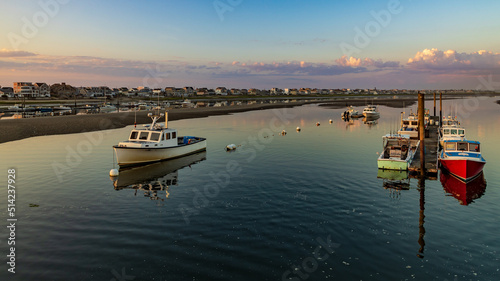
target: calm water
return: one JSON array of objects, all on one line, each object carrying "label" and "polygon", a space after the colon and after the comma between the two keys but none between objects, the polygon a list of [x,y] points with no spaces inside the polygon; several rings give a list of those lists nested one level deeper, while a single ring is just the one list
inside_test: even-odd
[{"label": "calm water", "polygon": [[[468,138],[481,140],[486,163],[483,176],[487,183],[469,187],[471,194],[460,193],[461,186],[449,181],[447,192],[439,179],[419,183],[417,179],[409,179],[409,190],[384,189],[385,180],[377,178],[376,153],[381,151],[382,136],[396,127],[402,108],[380,107],[381,117],[376,124],[366,125],[361,119],[347,124],[339,119],[342,110],[312,105],[283,110],[254,111],[232,115],[169,122],[170,127],[178,128],[181,134],[208,137],[208,152],[169,162],[123,171],[115,183],[107,176],[113,165],[112,145],[127,137],[131,127],[88,134],[38,137],[0,145],[2,174],[7,181],[7,168],[16,168],[16,212],[16,274],[8,273],[6,263],[8,232],[2,227],[0,249],[4,262],[0,274],[0,280],[281,280],[288,278],[292,280],[499,280],[500,189],[499,106],[492,98],[445,101],[445,108],[465,108],[469,119],[462,118]],[[0,202],[1,217],[7,219],[7,195]],[[230,143],[241,145],[235,152],[227,153],[223,148]],[[286,136],[278,136],[281,126],[289,132]],[[299,134],[295,130],[297,125],[303,129]]]}]

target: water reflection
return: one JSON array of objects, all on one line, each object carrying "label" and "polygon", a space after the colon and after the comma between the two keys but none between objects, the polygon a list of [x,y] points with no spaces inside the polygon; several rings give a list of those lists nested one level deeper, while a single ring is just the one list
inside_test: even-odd
[{"label": "water reflection", "polygon": [[467,205],[473,202],[484,194],[487,185],[483,173],[482,173],[472,181],[466,183],[458,179],[444,170],[441,170],[440,176],[440,180],[445,191],[452,196],[458,200],[461,205]]},{"label": "water reflection", "polygon": [[389,197],[395,199],[399,199],[401,196],[401,190],[410,190],[410,182],[409,175],[408,171],[386,170],[378,169],[377,178],[383,179],[383,185],[384,189],[389,190]]},{"label": "water reflection", "polygon": [[[199,153],[175,159],[142,166],[120,169],[120,173],[118,177],[112,178],[113,184],[115,190],[130,189],[134,189],[136,197],[138,191],[143,191],[145,197],[155,200],[163,201],[167,198],[169,198],[169,187],[178,184],[178,170],[183,168],[200,162],[206,159],[206,151]],[[161,198],[157,193],[165,190],[165,198]]]},{"label": "water reflection", "polygon": [[363,123],[367,125],[369,126],[367,127],[371,127],[378,124],[378,119],[381,117],[379,116],[367,116],[369,117],[364,117],[363,119]]}]

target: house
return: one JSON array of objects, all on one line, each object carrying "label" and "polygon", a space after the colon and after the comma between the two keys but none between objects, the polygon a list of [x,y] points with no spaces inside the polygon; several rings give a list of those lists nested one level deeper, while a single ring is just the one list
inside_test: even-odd
[{"label": "house", "polygon": [[39,96],[44,97],[50,97],[50,86],[45,83],[42,82],[38,82],[34,84],[35,89],[38,91]]},{"label": "house", "polygon": [[195,91],[194,91],[193,87],[187,87],[187,86],[183,88],[185,95],[186,93],[189,97],[190,96],[194,95]]},{"label": "house", "polygon": [[215,89],[215,93],[218,95],[227,95],[227,89],[224,87],[218,87]]},{"label": "house", "polygon": [[4,96],[10,98],[11,98],[15,97],[14,93],[14,89],[11,87],[4,87],[0,88],[0,96]]},{"label": "house", "polygon": [[270,90],[270,94],[273,95],[280,95],[284,92],[280,89],[278,88],[273,88]]},{"label": "house", "polygon": [[254,88],[252,88],[248,90],[248,95],[256,95],[258,94],[258,90]]},{"label": "house", "polygon": [[38,90],[35,87],[31,82],[14,82],[13,85],[14,93],[16,96],[28,98],[35,98],[39,96]]},{"label": "house", "polygon": [[239,89],[233,88],[230,90],[231,95],[240,95],[241,93]]}]

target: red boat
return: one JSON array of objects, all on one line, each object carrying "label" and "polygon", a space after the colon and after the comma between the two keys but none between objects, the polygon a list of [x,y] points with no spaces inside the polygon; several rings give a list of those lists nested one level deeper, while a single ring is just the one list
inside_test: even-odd
[{"label": "red boat", "polygon": [[481,173],[483,168],[487,161],[482,157],[480,149],[480,143],[476,141],[462,140],[446,140],[444,144],[443,148],[438,158],[442,167],[461,180],[465,182],[471,181]]},{"label": "red boat", "polygon": [[467,205],[471,203],[476,199],[480,198],[484,194],[486,187],[486,182],[484,178],[484,174],[480,173],[477,177],[470,181],[466,183],[452,175],[445,170],[441,170],[440,179],[441,182],[445,191],[450,194],[454,197],[459,201],[461,205]]}]

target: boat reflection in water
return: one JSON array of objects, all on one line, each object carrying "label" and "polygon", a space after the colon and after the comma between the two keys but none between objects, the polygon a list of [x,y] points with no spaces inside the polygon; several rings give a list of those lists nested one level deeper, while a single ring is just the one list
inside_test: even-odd
[{"label": "boat reflection in water", "polygon": [[403,171],[397,170],[378,169],[377,178],[383,179],[383,185],[384,189],[390,190],[390,197],[395,198],[399,198],[401,194],[401,190],[410,190],[410,182],[409,175],[408,171],[402,170]]},{"label": "boat reflection in water", "polygon": [[165,198],[169,198],[169,187],[178,183],[178,170],[183,168],[200,162],[206,159],[206,151],[170,160],[159,162],[152,164],[121,169],[118,177],[111,177],[113,184],[115,190],[130,189],[134,189],[136,196],[138,190],[144,192],[144,197],[148,197],[152,200],[158,200],[163,201],[166,199],[158,197],[158,192],[165,191],[166,195]]},{"label": "boat reflection in water", "polygon": [[484,176],[482,172],[474,179],[466,183],[459,179],[454,176],[445,170],[441,168],[440,180],[445,191],[455,198],[459,201],[461,205],[467,205],[473,202],[484,194],[487,185]]},{"label": "boat reflection in water", "polygon": [[380,117],[380,115],[376,116],[368,116],[363,118],[363,123],[369,126],[370,127],[375,125],[378,124],[378,120]]}]

